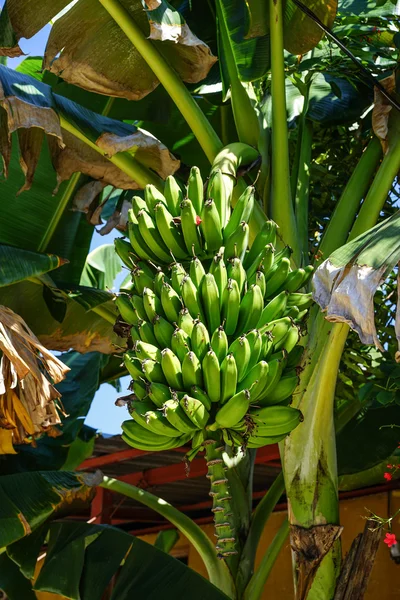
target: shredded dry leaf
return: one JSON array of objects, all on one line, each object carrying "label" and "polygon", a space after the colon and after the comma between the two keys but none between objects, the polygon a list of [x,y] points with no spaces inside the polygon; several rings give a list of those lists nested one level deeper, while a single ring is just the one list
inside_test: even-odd
[{"label": "shredded dry leaf", "polygon": [[[389,147],[388,134],[389,130],[388,123],[389,119],[389,115],[392,109],[392,106],[387,99],[376,86],[374,89],[374,106],[372,114],[372,124],[374,132],[380,140],[384,154],[388,153]],[[393,73],[388,77],[380,81],[380,82],[388,93],[393,94],[395,91],[395,74]]]},{"label": "shredded dry leaf", "polygon": [[0,349],[2,356],[0,362],[0,454],[15,453],[14,445],[25,443],[34,443],[35,438],[45,433],[52,435],[60,435],[54,427],[61,422],[60,415],[62,408],[59,401],[61,396],[53,384],[58,383],[63,380],[70,369],[47,350],[40,342],[21,317],[8,308],[0,305]]}]

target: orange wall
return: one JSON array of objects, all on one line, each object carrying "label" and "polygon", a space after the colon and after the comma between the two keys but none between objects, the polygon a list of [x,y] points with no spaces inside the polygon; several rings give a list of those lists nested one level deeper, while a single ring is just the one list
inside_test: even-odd
[{"label": "orange wall", "polygon": [[[365,518],[368,514],[368,510],[380,516],[385,518],[400,508],[400,490],[340,501],[341,524],[345,527],[342,534],[343,552],[347,552],[355,536],[363,530],[365,525]],[[386,545],[381,542],[372,572],[365,600],[400,600],[400,565],[396,565],[391,559]],[[289,543],[287,542],[281,552],[273,568],[263,593],[262,600],[281,598],[289,600],[294,599],[292,584],[292,573]],[[181,537],[171,554],[188,557],[189,566],[207,578],[207,575],[203,564],[198,554],[185,537]],[[277,512],[272,515],[262,537],[257,555],[258,563],[286,516],[285,512]],[[213,526],[207,525],[202,528],[214,543]],[[393,531],[400,540],[400,517],[393,525]],[[152,544],[155,538],[155,534],[141,537]]]}]

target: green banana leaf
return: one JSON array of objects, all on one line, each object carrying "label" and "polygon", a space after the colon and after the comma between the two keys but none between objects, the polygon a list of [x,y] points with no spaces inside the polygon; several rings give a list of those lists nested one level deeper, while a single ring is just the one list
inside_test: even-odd
[{"label": "green banana leaf", "polygon": [[[324,34],[311,18],[304,13],[292,0],[285,0],[283,8],[283,28],[284,46],[287,51],[296,55],[304,54],[314,48],[320,41]],[[246,38],[254,38],[267,35],[269,31],[269,3],[256,0],[246,0],[243,4],[247,6],[246,33]],[[337,0],[303,0],[303,4],[317,16],[328,28],[332,27],[336,15],[337,7]]]},{"label": "green banana leaf", "polygon": [[121,262],[116,252],[113,244],[105,244],[94,249],[87,257],[84,268],[82,272],[80,283],[83,286],[93,287],[102,290],[109,290],[113,288],[115,277],[121,272],[122,268]]},{"label": "green banana leaf", "polygon": [[38,600],[32,588],[31,582],[23,576],[17,565],[8,557],[6,553],[3,553],[0,557],[0,584],[1,588],[7,596],[7,598],[18,598],[26,600]]},{"label": "green banana leaf", "polygon": [[[113,19],[97,0],[79,0],[54,22],[47,45],[44,66],[56,74],[61,74],[65,80],[90,90],[109,95],[137,100],[152,91],[159,83],[153,72]],[[179,14],[164,0],[158,1],[155,11],[153,2],[137,0],[121,0],[122,5],[146,37],[150,38],[158,50],[173,67],[184,81],[197,82],[203,79],[216,60],[207,45],[196,37]],[[0,52],[6,55],[21,55],[18,43],[20,37],[30,38],[70,3],[69,0],[37,0],[7,0],[3,14],[3,34],[0,38]]]},{"label": "green banana leaf", "polygon": [[[49,537],[46,557],[33,589],[62,595],[73,600],[101,600],[112,578],[115,577],[111,600],[127,600],[134,597],[155,600],[161,597],[166,600],[185,598],[189,589],[192,600],[223,600],[226,596],[202,577],[179,561],[153,546],[115,528],[105,526],[74,523],[52,523],[45,532]],[[32,552],[23,553],[23,547],[29,544],[28,537],[15,553],[11,545],[7,551],[23,573],[31,573]],[[4,588],[4,584],[9,578],[0,570],[0,588]],[[10,594],[9,587],[7,591],[10,600],[20,600],[20,597]]]},{"label": "green banana leaf", "polygon": [[338,10],[340,14],[345,16],[350,15],[354,15],[371,18],[372,17],[392,17],[400,14],[398,4],[395,0],[385,0],[381,1],[377,0],[339,0],[338,6]]},{"label": "green banana leaf", "polygon": [[37,277],[52,270],[56,269],[66,262],[65,260],[51,254],[41,254],[36,252],[32,252],[6,245],[0,243],[0,287],[22,281],[31,277]]},{"label": "green banana leaf", "polygon": [[0,531],[0,548],[4,548],[28,535],[49,519],[62,514],[66,511],[71,513],[75,505],[80,508],[91,501],[95,491],[93,486],[97,486],[100,480],[98,475],[84,473],[78,474],[67,472],[47,471],[45,472],[32,472],[8,475],[0,477],[0,518],[2,525]]}]

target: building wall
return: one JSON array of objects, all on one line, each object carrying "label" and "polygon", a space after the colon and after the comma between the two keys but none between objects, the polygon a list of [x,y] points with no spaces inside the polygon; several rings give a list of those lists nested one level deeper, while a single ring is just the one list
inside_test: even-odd
[{"label": "building wall", "polygon": [[[363,531],[365,524],[365,518],[370,511],[384,518],[394,514],[400,507],[400,489],[390,492],[344,500],[340,501],[340,510],[341,524],[345,527],[342,535],[343,555],[348,551],[353,540],[357,534]],[[371,575],[365,600],[400,600],[400,565],[396,565],[390,557],[388,547],[382,541],[380,545]],[[289,543],[287,542],[281,552],[272,570],[264,590],[262,600],[281,598],[289,600],[294,598],[292,583],[292,570]],[[198,554],[185,537],[181,536],[172,553],[178,556],[188,556],[188,563],[190,567],[205,577],[207,577],[204,565]],[[257,565],[286,516],[285,512],[277,512],[272,514],[261,539],[256,561]],[[201,527],[214,542],[213,525],[206,525]],[[393,531],[400,540],[400,516],[393,525]],[[141,537],[150,543],[154,542],[155,534]]]}]

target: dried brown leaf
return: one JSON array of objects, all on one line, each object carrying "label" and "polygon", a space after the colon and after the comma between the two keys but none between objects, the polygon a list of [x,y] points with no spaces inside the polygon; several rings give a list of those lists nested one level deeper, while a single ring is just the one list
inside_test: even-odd
[{"label": "dried brown leaf", "polygon": [[[389,148],[388,135],[389,129],[388,125],[389,115],[392,109],[392,105],[388,101],[386,97],[382,93],[379,88],[375,87],[374,90],[374,106],[372,114],[372,123],[374,134],[380,139],[384,155],[388,152]],[[392,95],[395,91],[395,75],[393,72],[390,76],[384,79],[380,80],[380,82],[388,93]]]}]

